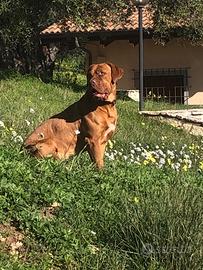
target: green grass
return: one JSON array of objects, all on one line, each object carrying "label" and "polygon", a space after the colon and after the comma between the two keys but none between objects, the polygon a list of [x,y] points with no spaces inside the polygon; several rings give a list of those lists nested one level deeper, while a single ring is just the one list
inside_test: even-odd
[{"label": "green grass", "polygon": [[161,102],[163,101],[157,102],[155,102],[151,100],[147,100],[146,102],[145,100],[145,110],[150,110],[148,111],[157,110],[180,110],[187,109],[202,108],[202,105],[196,105],[180,104],[178,103],[174,104],[166,102]]},{"label": "green grass", "polygon": [[[11,255],[8,247],[0,240],[0,269],[11,270],[24,269],[100,269],[113,270],[130,269],[149,270],[202,269],[203,261],[202,257],[203,247],[202,239],[203,219],[202,200],[203,190],[203,175],[197,162],[187,171],[182,170],[176,171],[167,166],[160,168],[152,164],[146,165],[133,164],[117,159],[113,161],[106,159],[106,165],[104,171],[98,172],[90,162],[89,157],[85,154],[75,157],[65,162],[55,161],[51,159],[39,160],[29,157],[20,149],[20,143],[15,143],[13,139],[13,131],[24,138],[37,125],[43,120],[60,111],[75,101],[83,94],[80,90],[81,86],[72,89],[56,84],[45,84],[34,78],[30,77],[13,76],[0,81],[0,120],[4,122],[6,128],[0,127],[0,214],[1,224],[11,224],[24,235],[22,248],[18,254]],[[118,100],[117,105],[119,116],[118,126],[114,141],[113,149],[129,151],[131,142],[147,145],[152,149],[162,143],[161,138],[164,137],[165,149],[173,149],[178,152],[184,144],[198,146],[198,159],[202,160],[202,145],[201,138],[190,135],[185,132],[138,114],[136,102],[127,100]],[[49,208],[55,202],[59,203],[50,216],[43,215],[42,211]],[[0,232],[0,237],[7,237]],[[30,113],[30,109],[34,109],[34,113]],[[25,120],[30,121],[29,127]]]}]

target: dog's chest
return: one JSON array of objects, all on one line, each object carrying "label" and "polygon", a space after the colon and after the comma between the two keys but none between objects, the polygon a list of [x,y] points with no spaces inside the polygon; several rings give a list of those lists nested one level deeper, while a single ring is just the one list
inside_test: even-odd
[{"label": "dog's chest", "polygon": [[83,126],[82,128],[84,132],[85,132],[87,136],[97,136],[99,137],[103,135],[109,128],[109,127],[116,126],[117,118],[117,112],[115,106],[111,108],[99,107],[95,110],[96,111],[91,112],[85,116],[82,122],[83,122]]}]

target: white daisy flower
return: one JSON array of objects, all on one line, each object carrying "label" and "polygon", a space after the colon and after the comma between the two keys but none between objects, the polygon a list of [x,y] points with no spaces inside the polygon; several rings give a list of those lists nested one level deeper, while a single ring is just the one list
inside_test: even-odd
[{"label": "white daisy flower", "polygon": [[19,143],[17,142],[22,143],[23,141],[23,140],[22,136],[18,135],[16,136],[15,136],[13,140],[14,140],[15,143]]},{"label": "white daisy flower", "polygon": [[16,137],[17,136],[17,132],[15,130],[12,130],[11,134],[12,132],[12,137]]},{"label": "white daisy flower", "polygon": [[29,112],[33,114],[35,113],[35,110],[32,108],[30,108]]},{"label": "white daisy flower", "polygon": [[0,127],[5,128],[5,126],[4,122],[0,120]]},{"label": "white daisy flower", "polygon": [[31,122],[30,124],[30,120],[29,122],[26,118],[25,121],[28,127],[29,125],[30,127]]}]

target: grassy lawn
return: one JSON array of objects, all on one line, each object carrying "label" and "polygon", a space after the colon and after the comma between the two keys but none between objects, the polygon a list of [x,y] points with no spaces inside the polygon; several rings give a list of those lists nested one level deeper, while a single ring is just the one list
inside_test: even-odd
[{"label": "grassy lawn", "polygon": [[[2,79],[0,83],[0,223],[0,270],[21,270],[92,269],[111,270],[132,269],[147,270],[202,269],[203,261],[203,210],[202,206],[203,188],[203,145],[202,138],[193,136],[167,125],[139,115],[136,102],[128,100],[118,100],[117,105],[119,116],[117,132],[108,148],[105,169],[100,172],[96,171],[86,154],[81,155],[64,162],[55,161],[51,159],[39,160],[28,157],[20,148],[22,141],[41,121],[62,110],[75,101],[83,94],[81,85],[69,88],[58,84],[45,84],[33,77],[12,76]],[[148,108],[152,108],[153,104],[147,104]]]}]

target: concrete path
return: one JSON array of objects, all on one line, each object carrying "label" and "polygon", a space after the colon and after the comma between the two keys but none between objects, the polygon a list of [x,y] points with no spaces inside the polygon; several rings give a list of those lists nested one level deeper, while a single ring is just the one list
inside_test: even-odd
[{"label": "concrete path", "polygon": [[158,118],[160,121],[169,123],[175,127],[180,128],[186,129],[188,132],[194,135],[199,135],[203,136],[203,109],[187,109],[183,110],[172,110],[152,111],[144,111],[140,112],[140,114],[152,117]]}]

